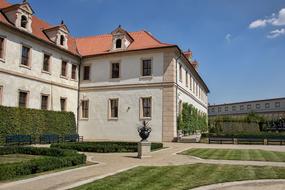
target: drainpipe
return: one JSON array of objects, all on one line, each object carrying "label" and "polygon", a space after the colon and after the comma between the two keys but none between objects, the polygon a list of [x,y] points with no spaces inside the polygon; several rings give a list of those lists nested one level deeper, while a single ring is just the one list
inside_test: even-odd
[{"label": "drainpipe", "polygon": [[80,72],[81,74],[81,69],[82,57],[80,57],[80,59],[78,69],[78,82],[77,97],[78,95],[77,100],[77,117],[76,132],[78,133],[79,124],[80,114],[79,116],[80,112],[80,84],[81,76]]},{"label": "drainpipe", "polygon": [[176,126],[177,138],[178,136],[177,122],[178,112],[177,114],[178,110],[177,112],[178,100],[178,61],[181,57],[182,56],[182,52],[180,50],[179,52],[180,53],[179,55],[176,59],[175,57],[176,71],[176,83],[175,81],[176,89],[176,114],[175,112],[176,118]]}]

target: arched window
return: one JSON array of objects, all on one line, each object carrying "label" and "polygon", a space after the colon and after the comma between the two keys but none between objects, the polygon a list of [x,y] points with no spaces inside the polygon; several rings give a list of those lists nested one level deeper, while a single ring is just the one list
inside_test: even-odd
[{"label": "arched window", "polygon": [[122,44],[122,40],[121,39],[117,39],[116,42],[116,48],[121,48]]},{"label": "arched window", "polygon": [[21,26],[22,28],[26,28],[28,21],[26,16],[22,15],[21,18]]},{"label": "arched window", "polygon": [[63,47],[65,40],[65,38],[62,34],[60,37],[60,45],[62,45]]}]

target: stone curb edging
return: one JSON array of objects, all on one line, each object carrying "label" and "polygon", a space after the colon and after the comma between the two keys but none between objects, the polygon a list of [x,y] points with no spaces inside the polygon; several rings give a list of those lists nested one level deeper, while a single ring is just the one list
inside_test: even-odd
[{"label": "stone curb edging", "polygon": [[95,177],[85,180],[74,183],[70,185],[55,189],[58,190],[65,190],[70,189],[84,185],[90,183],[94,182],[94,181],[102,179],[109,176],[112,176],[119,173],[132,169],[139,166],[140,165],[137,165],[133,166],[119,170],[118,170],[115,172],[110,173],[103,175]]},{"label": "stone curb edging", "polygon": [[285,179],[266,179],[264,180],[252,180],[240,181],[230,182],[214,184],[206,186],[203,186],[191,189],[192,190],[218,190],[220,188],[239,186],[244,185],[265,184],[276,184],[276,182],[280,182],[284,183],[284,188],[285,186]]}]

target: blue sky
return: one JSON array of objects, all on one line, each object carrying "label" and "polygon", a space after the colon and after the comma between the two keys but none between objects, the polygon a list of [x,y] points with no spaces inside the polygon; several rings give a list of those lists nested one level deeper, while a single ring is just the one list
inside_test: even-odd
[{"label": "blue sky", "polygon": [[[56,0],[41,1],[37,0],[29,0],[36,13],[36,15],[52,24],[57,24],[63,19],[74,36],[86,36],[109,33],[120,24],[128,31],[147,30],[163,42],[178,44],[184,50],[191,49],[195,58],[201,63],[199,71],[210,89],[209,103],[222,103],[247,100],[281,97],[285,97],[285,19],[285,0],[168,0],[69,0],[62,1]],[[10,0],[10,2],[20,2],[20,0]]]}]

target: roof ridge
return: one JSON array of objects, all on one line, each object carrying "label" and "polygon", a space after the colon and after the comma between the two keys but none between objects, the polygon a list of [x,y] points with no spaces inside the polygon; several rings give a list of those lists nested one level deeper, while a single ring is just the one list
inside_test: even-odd
[{"label": "roof ridge", "polygon": [[[75,37],[75,39],[90,38],[98,37],[103,36],[109,36],[112,34],[106,33],[104,34],[93,35],[87,36]],[[130,34],[142,32],[146,32],[144,30],[141,30],[137,31],[129,32],[127,31],[129,34]]]}]

